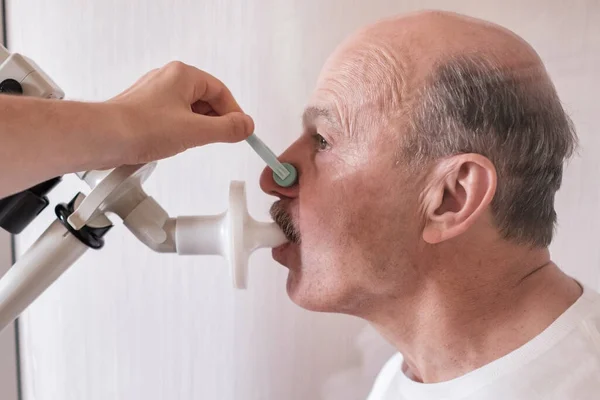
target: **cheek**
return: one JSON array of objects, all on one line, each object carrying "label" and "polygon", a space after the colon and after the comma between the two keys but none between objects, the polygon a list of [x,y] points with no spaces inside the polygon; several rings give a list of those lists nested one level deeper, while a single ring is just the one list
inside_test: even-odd
[{"label": "cheek", "polygon": [[340,245],[344,242],[345,236],[346,216],[343,211],[345,207],[344,198],[340,198],[335,191],[329,187],[312,194],[301,198],[299,205],[299,224],[303,244],[309,249],[316,248],[329,248],[330,252],[335,252]]},{"label": "cheek", "polygon": [[415,199],[410,193],[410,189],[399,171],[395,171],[393,178],[382,179],[382,171],[389,171],[392,155],[386,153],[390,149],[380,149],[376,151],[366,147],[352,149],[346,149],[344,159],[339,158],[335,153],[317,155],[312,165],[304,171],[300,186],[298,204],[298,219],[303,245],[302,260],[304,265],[313,261],[353,264],[364,263],[387,254],[378,254],[383,251],[390,253],[390,247],[400,245],[407,231],[415,227],[410,222],[416,218],[414,207]]},{"label": "cheek", "polygon": [[299,205],[299,219],[303,245],[303,262],[307,264],[315,262],[343,263],[345,268],[360,264],[362,268],[378,268],[382,263],[386,262],[403,247],[414,247],[419,238],[415,199],[404,189],[378,184],[376,180],[354,175],[351,180],[331,180],[315,189],[301,194]]},{"label": "cheek", "polygon": [[312,191],[303,192],[300,196],[299,207],[299,226],[302,238],[303,260],[304,264],[327,263],[333,268],[336,264],[343,263],[347,264],[348,260],[356,257],[355,253],[364,251],[363,247],[370,231],[374,229],[375,222],[371,220],[373,216],[369,209],[374,206],[366,195],[361,192],[361,188],[350,185],[351,182],[335,181],[331,180]]},{"label": "cheek", "polygon": [[343,195],[335,183],[330,180],[326,183],[303,188],[299,196],[298,209],[298,225],[301,237],[300,258],[304,279],[309,279],[311,282],[338,279],[340,272],[338,266],[345,263],[345,258],[348,254],[348,216],[346,212],[349,199]]}]

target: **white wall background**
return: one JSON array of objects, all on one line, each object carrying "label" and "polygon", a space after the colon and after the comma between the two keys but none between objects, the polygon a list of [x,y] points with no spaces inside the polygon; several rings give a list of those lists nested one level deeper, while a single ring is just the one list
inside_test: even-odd
[{"label": "white wall background", "polygon": [[[558,202],[560,226],[553,250],[555,260],[577,278],[597,289],[600,285],[600,247],[594,242],[600,235],[599,197],[600,139],[595,133],[600,81],[600,5],[596,0],[528,0],[489,1],[331,0],[188,0],[127,0],[14,0],[8,2],[8,32],[10,49],[29,55],[59,83],[71,99],[104,100],[126,88],[143,73],[176,58],[212,72],[228,84],[244,108],[256,118],[258,134],[277,151],[283,150],[299,132],[301,112],[325,58],[343,37],[361,25],[392,14],[424,8],[449,9],[499,22],[526,38],[540,52],[580,133],[581,155],[570,164]],[[89,252],[22,316],[24,394],[26,399],[185,399],[291,399],[363,399],[379,367],[392,350],[361,321],[345,316],[308,313],[291,304],[285,293],[285,270],[275,265],[266,250],[252,258],[249,291],[237,292],[231,288],[223,260],[208,258],[189,258],[150,253],[119,225],[108,235],[106,248],[100,252]],[[208,146],[162,162],[145,187],[174,215],[222,212],[230,179],[247,180],[251,213],[265,219],[271,200],[260,193],[256,183],[263,163],[244,144]],[[19,238],[19,250],[25,250],[53,216],[49,210]],[[52,201],[67,201],[82,187],[71,177],[52,194]]]}]

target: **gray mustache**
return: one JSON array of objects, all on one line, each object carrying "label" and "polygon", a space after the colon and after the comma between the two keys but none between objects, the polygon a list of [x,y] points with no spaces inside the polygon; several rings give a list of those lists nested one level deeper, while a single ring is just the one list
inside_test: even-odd
[{"label": "gray mustache", "polygon": [[270,209],[270,214],[272,218],[278,225],[281,229],[286,237],[291,243],[300,244],[301,240],[300,234],[286,208],[284,201],[280,200],[272,205]]}]

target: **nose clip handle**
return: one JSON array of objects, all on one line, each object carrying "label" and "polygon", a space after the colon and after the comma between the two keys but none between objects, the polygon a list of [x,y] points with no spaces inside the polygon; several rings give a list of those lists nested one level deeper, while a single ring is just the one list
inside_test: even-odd
[{"label": "nose clip handle", "polygon": [[277,158],[277,157],[265,143],[254,133],[245,140],[253,149],[273,171],[273,178],[277,185],[281,187],[289,187],[295,184],[297,179],[297,171],[295,167],[288,163],[281,163]]}]

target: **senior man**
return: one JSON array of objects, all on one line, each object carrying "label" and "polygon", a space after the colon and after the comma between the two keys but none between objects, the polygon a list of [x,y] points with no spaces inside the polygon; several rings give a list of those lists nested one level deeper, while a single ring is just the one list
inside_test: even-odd
[{"label": "senior man", "polygon": [[600,295],[561,272],[548,253],[556,219],[553,199],[561,183],[563,164],[576,146],[576,134],[538,55],[524,40],[502,27],[464,16],[441,12],[422,12],[385,20],[363,29],[340,46],[328,60],[304,115],[303,134],[280,158],[298,167],[300,183],[290,188],[277,187],[268,170],[261,177],[262,190],[279,197],[271,212],[291,242],[274,250],[274,258],[290,270],[286,289],[294,302],[309,310],[352,314],[368,321],[400,352],[382,368],[369,399],[600,399]]}]

